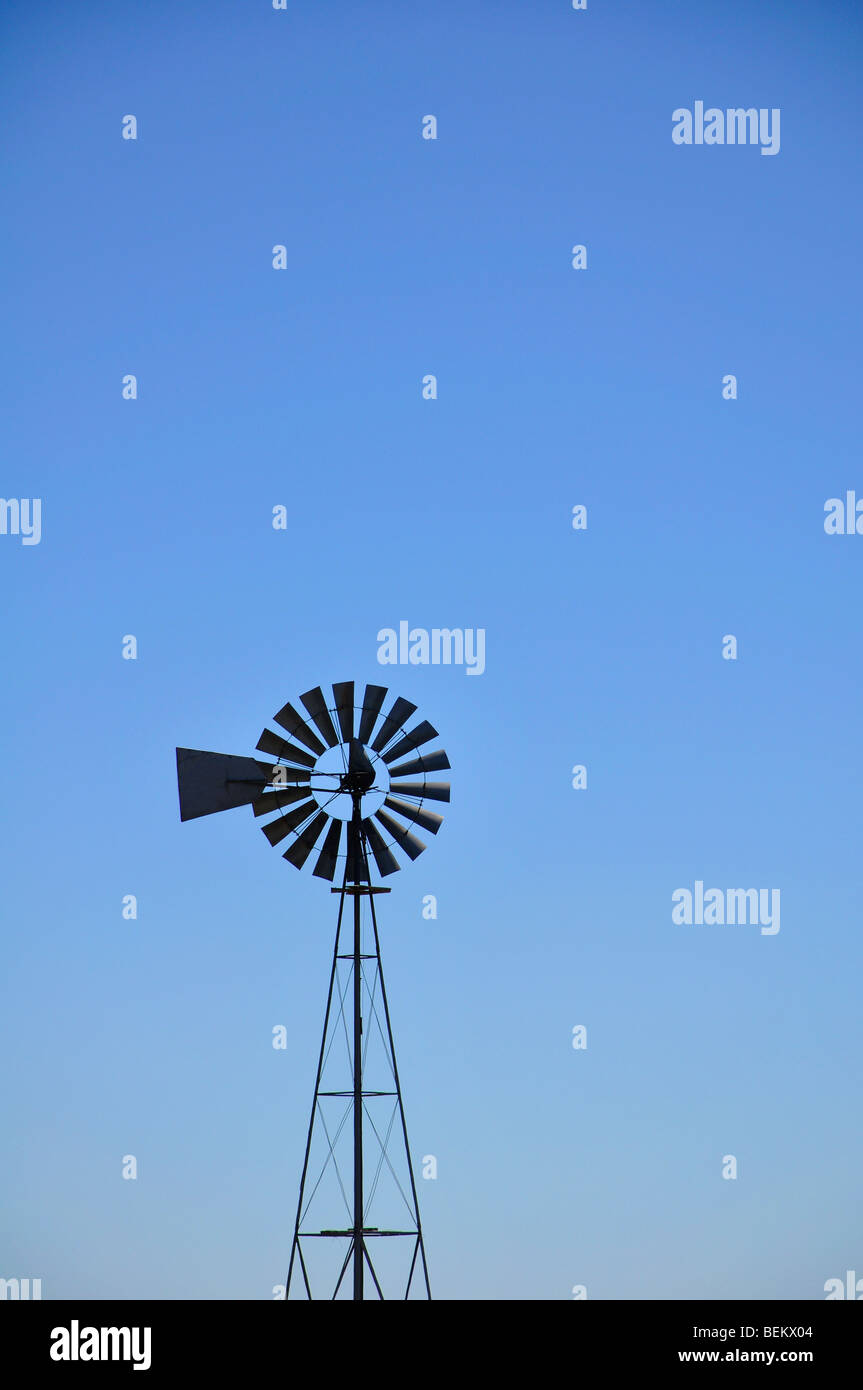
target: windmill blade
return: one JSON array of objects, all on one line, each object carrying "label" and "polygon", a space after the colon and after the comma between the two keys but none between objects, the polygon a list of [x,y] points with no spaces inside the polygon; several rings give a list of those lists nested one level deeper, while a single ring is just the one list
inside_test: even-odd
[{"label": "windmill blade", "polygon": [[402,728],[406,721],[416,710],[416,705],[398,696],[383,722],[380,729],[371,746],[374,751],[380,753],[392,737]]},{"label": "windmill blade", "polygon": [[362,840],[357,825],[352,821],[347,823],[347,880],[352,883],[363,883],[368,882],[368,871],[362,845]]},{"label": "windmill blade", "polygon": [[269,814],[274,811],[283,809],[290,805],[308,798],[310,790],[304,786],[297,788],[281,788],[263,795],[252,803],[252,807],[255,817]]},{"label": "windmill blade", "polygon": [[337,683],[333,685],[333,692],[339,725],[343,742],[349,743],[353,737],[354,697],[354,681]]},{"label": "windmill blade", "polygon": [[399,870],[400,866],[371,819],[366,818],[362,823],[364,832],[381,876],[386,876]]},{"label": "windmill blade", "polygon": [[342,824],[341,820],[333,819],[324,841],[318,860],[313,871],[313,875],[332,881],[336,871]]},{"label": "windmill blade", "polygon": [[435,752],[423,755],[397,767],[390,767],[389,770],[391,778],[402,776],[421,774],[428,772],[447,770],[452,767],[443,749]]},{"label": "windmill blade", "polygon": [[361,715],[358,737],[362,743],[368,744],[370,740],[376,721],[387,692],[387,688],[377,685],[370,684],[366,686]]},{"label": "windmill blade", "polygon": [[398,823],[383,810],[379,810],[376,814],[376,818],[392,836],[395,841],[411,860],[415,860],[425,849],[426,845],[416,836]]},{"label": "windmill blade", "polygon": [[445,802],[450,802],[450,784],[441,782],[435,783],[401,783],[391,782],[390,790],[401,796],[415,797],[424,800],[433,800]]},{"label": "windmill blade", "polygon": [[184,748],[176,748],[177,772],[181,822],[253,802],[269,782],[273,771],[273,766],[252,758]]},{"label": "windmill blade", "polygon": [[312,798],[304,803],[295,807],[292,811],[272,822],[260,828],[267,837],[271,845],[275,846],[278,843],[307,819],[311,813],[319,810],[317,802]]},{"label": "windmill blade", "polygon": [[306,722],[293,707],[289,702],[274,717],[274,721],[291,734],[318,756],[324,753],[326,747],[309,728]]},{"label": "windmill blade", "polygon": [[400,756],[423,744],[428,742],[433,738],[437,737],[438,731],[427,721],[423,721],[390,748],[386,753],[382,754],[383,760],[388,764]]},{"label": "windmill blade", "polygon": [[283,857],[299,869],[304,865],[322,831],[324,826],[330,818],[324,812],[319,812],[307,827],[302,831],[293,845],[284,853]]},{"label": "windmill blade", "polygon": [[323,695],[321,688],[317,686],[300,697],[315,724],[323,736],[328,746],[333,747],[337,745],[339,740]]},{"label": "windmill blade", "polygon": [[313,768],[316,760],[313,756],[268,730],[264,730],[256,746],[259,751],[266,752],[283,759],[287,762],[298,764],[304,767]]},{"label": "windmill blade", "polygon": [[443,817],[437,813],[414,807],[391,796],[387,796],[384,803],[386,807],[407,819],[412,821],[433,833],[437,833],[443,821]]}]

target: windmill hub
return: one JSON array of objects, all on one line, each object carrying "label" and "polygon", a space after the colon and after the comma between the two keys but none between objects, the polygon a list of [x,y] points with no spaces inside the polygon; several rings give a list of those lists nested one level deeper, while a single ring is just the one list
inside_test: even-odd
[{"label": "windmill hub", "polygon": [[353,771],[342,775],[340,782],[340,788],[344,792],[361,796],[370,791],[374,785],[375,777],[373,771],[369,773]]},{"label": "windmill hub", "polygon": [[342,791],[352,794],[356,793],[361,796],[372,787],[374,780],[374,774],[354,773],[347,773],[340,778],[340,787]]},{"label": "windmill hub", "polygon": [[380,757],[356,739],[347,744],[326,749],[318,758],[310,772],[309,788],[319,808],[330,817],[343,822],[351,821],[358,806],[364,818],[374,814],[383,805],[390,788],[390,779],[387,767]]}]

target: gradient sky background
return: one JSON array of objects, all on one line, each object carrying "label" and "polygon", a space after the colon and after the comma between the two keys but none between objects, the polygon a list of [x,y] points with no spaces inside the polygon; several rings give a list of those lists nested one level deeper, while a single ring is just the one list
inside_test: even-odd
[{"label": "gradient sky background", "polygon": [[[418,1181],[433,1291],[441,1299],[568,1299],[577,1283],[593,1298],[813,1298],[862,1262],[860,1078],[860,578],[863,538],[824,535],[824,500],[863,485],[860,457],[860,15],[855,3],[634,3],[490,0],[387,3],[151,0],[145,5],[7,3],[3,15],[3,496],[43,498],[42,544],[1,536],[4,737],[0,1276],[42,1277],[44,1297],[266,1299],[285,1276],[335,923],[328,887],[272,852],[246,809],[180,826],[174,745],[249,753],[273,711],[319,681],[382,681],[437,725],[452,762],[453,804],[424,857],[391,880],[380,929],[413,1152],[438,1157],[438,1181]],[[781,153],[673,145],[670,113],[695,102],[781,108]],[[486,628],[487,672],[377,665],[377,631],[398,624]],[[674,926],[670,894],[700,878],[712,887],[779,887],[782,930]],[[572,532],[571,508],[588,504],[589,530]],[[138,375],[139,400],[121,400],[121,377]],[[739,638],[738,662],[720,658],[724,633]],[[120,139],[124,114],[138,116],[138,142]],[[572,764],[588,765],[588,790],[571,789]],[[569,266],[575,242],[588,245],[588,271]],[[421,399],[421,377],[438,375],[439,400]],[[723,374],[738,375],[739,400],[722,400]],[[288,246],[289,270],[271,269],[273,244]],[[138,636],[139,660],[120,659],[125,633]],[[572,1051],[573,1025],[588,1026],[588,1051]],[[125,893],[138,895],[138,921],[121,919]],[[420,139],[425,114],[438,116],[438,141]],[[426,893],[438,895],[438,921],[420,917]],[[139,1161],[137,1182],[120,1178],[126,1153]],[[288,531],[271,529],[277,503],[288,506]],[[727,1153],[740,1163],[736,1183],[720,1177]],[[282,1023],[290,1048],[272,1050],[271,1027]]]}]

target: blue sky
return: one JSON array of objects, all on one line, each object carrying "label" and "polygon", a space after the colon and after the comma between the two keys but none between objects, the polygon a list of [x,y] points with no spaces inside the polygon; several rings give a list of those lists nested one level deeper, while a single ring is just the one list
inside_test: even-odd
[{"label": "blue sky", "polygon": [[[626,3],[315,4],[26,5],[5,2],[2,14],[4,167],[3,497],[42,498],[41,543],[2,534],[4,756],[0,1276],[42,1277],[44,1297],[266,1298],[285,1275],[335,924],[327,886],[274,855],[247,810],[179,824],[174,746],[249,754],[274,711],[316,683],[381,681],[436,725],[452,762],[453,803],[426,855],[395,877],[379,919],[412,1150],[438,1157],[438,1179],[418,1183],[434,1295],[458,1299],[647,1298],[822,1298],[825,1280],[863,1267],[859,1210],[860,586],[863,539],[824,535],[824,501],[863,485],[859,454],[859,12],[854,5]],[[781,109],[781,152],[672,144],[672,111],[695,103]],[[699,878],[710,886],[780,888],[782,928],[674,926],[670,894]],[[377,631],[410,625],[486,629],[486,670],[378,665]],[[422,895],[438,897],[438,920],[422,920]],[[571,269],[573,244],[588,246],[587,270]],[[138,376],[138,400],[121,399],[124,374]],[[438,400],[421,399],[424,374],[438,376]],[[576,503],[589,507],[586,532],[569,525]],[[722,400],[724,374],[738,376],[738,400]],[[137,636],[138,660],[121,659],[123,635]],[[125,114],[138,117],[138,140],[120,138]],[[588,767],[587,790],[572,790],[573,764]],[[138,921],[120,916],[127,893],[138,896]],[[438,117],[437,141],[420,138],[427,113]],[[275,1024],[288,1027],[288,1049],[270,1047]],[[587,1050],[570,1047],[575,1024],[588,1027]],[[123,1182],[120,1162],[132,1153],[140,1176]],[[275,244],[287,246],[288,270],[271,268]],[[721,1179],[725,1154],[738,1158],[737,1180]]]}]

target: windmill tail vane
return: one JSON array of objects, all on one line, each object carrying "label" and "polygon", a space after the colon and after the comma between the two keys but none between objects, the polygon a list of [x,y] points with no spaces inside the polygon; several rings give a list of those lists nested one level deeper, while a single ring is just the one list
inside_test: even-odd
[{"label": "windmill tail vane", "polygon": [[[300,696],[307,718],[288,702],[272,718],[283,734],[265,728],[255,750],[277,761],[184,748],[176,749],[181,821],[250,804],[264,834],[297,870],[314,856],[312,874],[331,882],[340,877],[338,916],[328,995],[286,1287],[286,1297],[432,1297],[380,954],[375,897],[391,890],[371,884],[371,860],[382,878],[403,868],[398,854],[413,862],[426,847],[416,830],[437,834],[444,817],[427,804],[450,802],[450,784],[428,778],[451,767],[443,749],[422,752],[439,734],[426,720],[407,728],[417,706],[398,696],[384,715],[387,688],[367,683],[361,702],[356,701],[354,681],[333,684],[331,704],[318,686]],[[338,1211],[340,1220],[318,1224],[319,1211]],[[351,1171],[344,1180],[339,1160]]]}]

